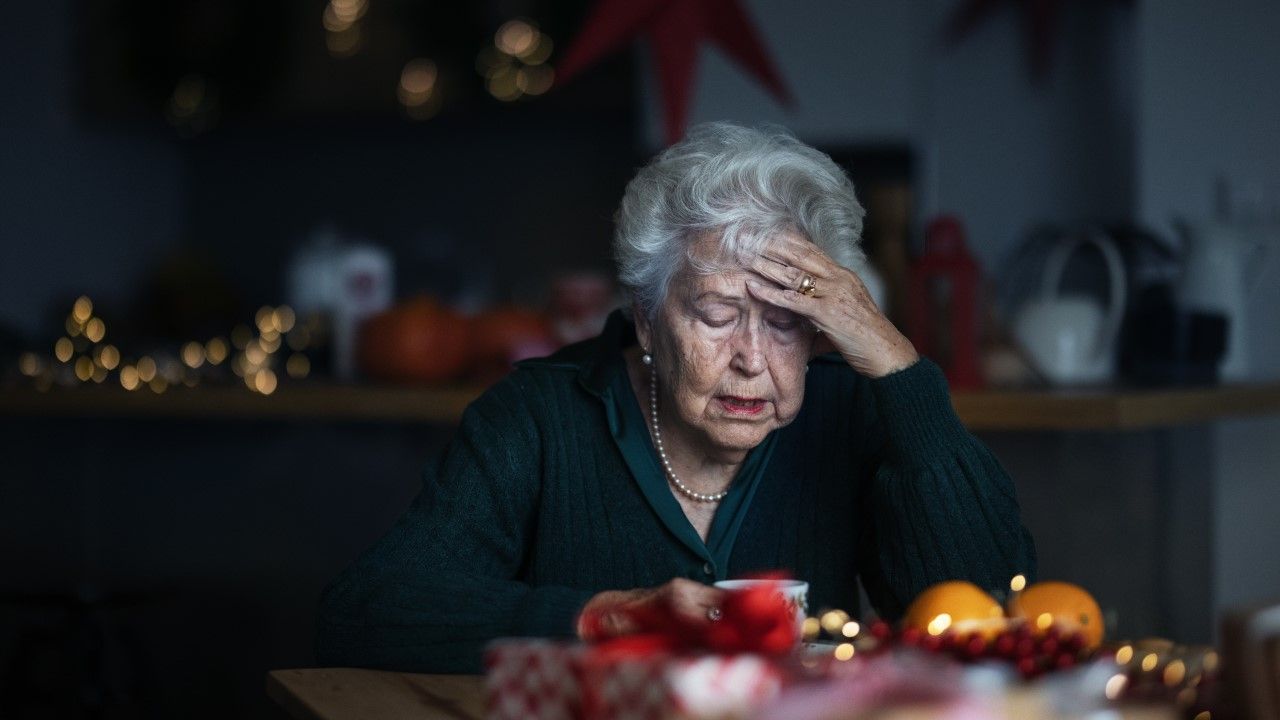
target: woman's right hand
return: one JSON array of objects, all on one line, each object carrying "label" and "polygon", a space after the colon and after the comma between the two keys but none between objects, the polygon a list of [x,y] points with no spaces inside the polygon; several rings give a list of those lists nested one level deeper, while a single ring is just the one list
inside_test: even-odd
[{"label": "woman's right hand", "polygon": [[591,598],[581,612],[577,624],[577,636],[584,641],[596,641],[618,636],[659,629],[673,623],[683,627],[694,627],[711,623],[712,609],[720,609],[726,591],[683,578],[675,578],[660,586],[626,591],[604,591]]}]

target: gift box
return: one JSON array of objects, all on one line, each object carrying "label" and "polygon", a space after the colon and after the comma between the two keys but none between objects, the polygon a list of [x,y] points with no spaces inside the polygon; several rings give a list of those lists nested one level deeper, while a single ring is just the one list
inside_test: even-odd
[{"label": "gift box", "polygon": [[582,717],[582,701],[579,675],[582,657],[586,651],[586,646],[542,640],[512,640],[493,643],[485,654],[487,713],[488,720],[522,720],[528,718],[543,720],[569,720]]},{"label": "gift box", "polygon": [[486,655],[489,720],[560,720],[726,720],[745,717],[762,704],[775,699],[782,690],[785,673],[782,666],[769,657],[748,653],[728,654],[688,653],[660,651],[636,653],[632,650],[537,640],[509,640],[493,644]]},{"label": "gift box", "polygon": [[[589,644],[530,639],[497,641],[486,651],[489,720],[547,720],[567,718],[578,720],[726,720],[743,717],[778,695],[788,674],[783,668],[798,644],[795,612],[773,578],[725,592],[715,619],[693,621],[667,605],[642,605],[636,608],[607,608],[584,611],[577,625]],[[623,612],[639,632],[623,636],[611,636],[605,618]]]}]

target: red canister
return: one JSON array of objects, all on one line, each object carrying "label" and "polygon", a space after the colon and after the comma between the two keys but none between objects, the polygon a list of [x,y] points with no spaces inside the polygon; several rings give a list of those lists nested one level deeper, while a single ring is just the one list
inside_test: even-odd
[{"label": "red canister", "polygon": [[977,294],[981,271],[967,247],[964,227],[957,217],[948,215],[935,218],[927,227],[923,253],[912,264],[909,277],[909,335],[918,352],[929,357],[943,369],[951,387],[959,389],[979,388],[982,384],[979,361]]}]

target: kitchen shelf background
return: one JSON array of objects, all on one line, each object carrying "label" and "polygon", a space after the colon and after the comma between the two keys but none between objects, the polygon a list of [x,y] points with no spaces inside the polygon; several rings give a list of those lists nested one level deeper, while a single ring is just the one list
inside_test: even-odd
[{"label": "kitchen shelf background", "polygon": [[[412,387],[302,383],[282,386],[268,397],[234,386],[177,387],[158,395],[146,390],[131,392],[116,387],[88,386],[39,392],[28,387],[0,391],[0,415],[45,417],[150,418],[248,420],[285,420],[335,422],[376,422],[456,424],[468,404],[484,390],[477,386]],[[977,431],[1087,430],[1134,430],[1204,423],[1224,418],[1280,412],[1280,382],[1193,388],[1144,389],[1018,390],[960,391],[951,393],[954,407],[967,428]]]}]

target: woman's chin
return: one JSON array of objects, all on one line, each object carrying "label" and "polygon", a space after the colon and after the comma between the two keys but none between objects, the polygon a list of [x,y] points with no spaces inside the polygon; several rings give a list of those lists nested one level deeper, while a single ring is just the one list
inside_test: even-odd
[{"label": "woman's chin", "polygon": [[728,421],[719,421],[711,434],[712,443],[717,447],[732,453],[746,453],[764,441],[773,427],[773,422],[754,421],[750,423],[735,419]]}]

